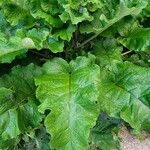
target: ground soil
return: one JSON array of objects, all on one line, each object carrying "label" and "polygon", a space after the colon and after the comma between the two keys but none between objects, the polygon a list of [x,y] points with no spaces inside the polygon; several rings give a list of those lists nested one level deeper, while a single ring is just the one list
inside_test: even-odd
[{"label": "ground soil", "polygon": [[140,140],[134,136],[128,131],[130,130],[128,130],[124,127],[122,127],[119,133],[119,137],[121,138],[121,150],[150,150],[150,136],[146,134],[143,135],[143,139],[141,140]]}]

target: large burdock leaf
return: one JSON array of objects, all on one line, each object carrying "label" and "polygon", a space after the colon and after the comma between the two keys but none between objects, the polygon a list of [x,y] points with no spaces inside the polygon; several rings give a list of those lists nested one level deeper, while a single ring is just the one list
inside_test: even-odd
[{"label": "large burdock leaf", "polygon": [[88,145],[88,141],[90,130],[95,124],[99,113],[99,108],[97,103],[98,95],[98,85],[100,78],[100,68],[94,62],[93,55],[88,58],[84,57],[78,57],[76,60],[72,61],[68,64],[64,59],[56,58],[44,64],[43,69],[44,74],[41,76],[35,79],[35,82],[38,87],[37,90],[37,98],[41,100],[41,104],[39,107],[39,111],[43,113],[46,109],[51,111],[46,118],[45,123],[47,130],[52,136],[51,141],[51,147],[58,150],[60,149],[63,150],[86,150]]},{"label": "large burdock leaf", "polygon": [[138,27],[131,26],[131,27],[128,32],[127,34],[117,40],[121,43],[121,44],[131,50],[138,51],[142,51],[149,52],[150,46],[150,28],[146,28]]},{"label": "large burdock leaf", "polygon": [[0,139],[6,140],[15,139],[19,134],[24,132],[32,128],[34,128],[38,126],[40,121],[41,121],[41,117],[38,111],[37,106],[35,102],[36,100],[35,93],[34,76],[38,75],[41,71],[37,67],[32,64],[26,67],[14,67],[9,75],[5,75],[0,78]]},{"label": "large burdock leaf", "polygon": [[127,62],[123,62],[125,63],[118,63],[111,69],[113,70],[103,70],[103,80],[101,80],[100,89],[100,100],[101,108],[111,116],[121,118],[130,124],[132,128],[134,128],[137,133],[139,133],[141,129],[145,129],[149,131],[150,131],[150,69],[134,65],[134,64]]},{"label": "large burdock leaf", "polygon": [[13,36],[9,38],[9,41],[4,34],[0,32],[0,63],[9,63],[17,57],[15,56],[19,56],[25,54],[27,50],[22,44],[23,44],[21,38]]},{"label": "large burdock leaf", "polygon": [[90,22],[83,22],[80,27],[80,31],[83,33],[89,33],[94,32],[98,34],[98,35],[113,25],[126,16],[131,15],[136,15],[142,11],[142,9],[146,7],[147,3],[147,1],[145,0],[136,0],[132,1],[126,0],[112,0],[114,1],[108,0],[104,0],[106,1],[101,1],[102,3],[102,8],[97,11],[93,14],[94,19]]}]

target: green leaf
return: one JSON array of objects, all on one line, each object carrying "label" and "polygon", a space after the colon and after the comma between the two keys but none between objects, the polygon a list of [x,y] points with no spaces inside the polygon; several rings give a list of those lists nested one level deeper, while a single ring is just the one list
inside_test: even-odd
[{"label": "green leaf", "polygon": [[64,41],[59,41],[56,39],[52,37],[49,37],[48,40],[48,47],[53,53],[62,52],[64,48]]},{"label": "green leaf", "polygon": [[[32,0],[29,4],[28,8],[30,5],[30,12],[32,16],[36,19],[44,19],[46,22],[54,27],[58,27],[57,28],[62,26],[63,24],[59,17],[58,16],[57,14],[55,17],[50,13],[43,11],[42,7],[45,7],[45,5],[42,1],[38,0]],[[47,2],[47,4],[51,4],[51,2]]]},{"label": "green leaf", "polygon": [[102,78],[100,86],[100,100],[101,108],[111,116],[121,118],[130,124],[132,128],[134,128],[137,133],[142,129],[150,130],[150,99],[150,69],[148,68],[140,67],[127,62],[123,63],[117,63],[112,69],[108,71],[104,70],[102,72]]},{"label": "green leaf", "polygon": [[[0,105],[1,103],[0,110],[0,114],[3,114],[10,106],[11,108],[14,102],[13,101],[13,91],[10,89],[6,89],[8,88],[1,87],[0,90]],[[2,129],[3,131],[3,128]]]},{"label": "green leaf", "polygon": [[32,39],[32,41],[33,41],[35,46],[37,49],[41,49],[45,47],[44,42],[47,40],[49,33],[48,29],[44,29],[43,27],[43,29],[39,29],[33,28],[33,29],[28,31],[26,35],[28,38]]},{"label": "green leaf", "polygon": [[82,0],[78,1],[70,0],[71,1],[58,0],[59,4],[65,9],[63,10],[61,15],[59,15],[61,19],[65,24],[67,22],[65,21],[71,20],[72,24],[77,24],[81,22],[86,20],[87,21],[92,21],[93,19],[93,15],[92,17],[91,12],[95,12],[96,11],[102,7],[102,2],[98,0],[87,0],[89,1]]},{"label": "green leaf", "polygon": [[[25,131],[27,131],[38,126],[41,119],[39,112],[37,111],[37,107],[34,103],[28,102],[29,103],[22,105],[24,106],[17,106],[19,107],[15,109],[11,109],[0,115],[1,119],[0,118],[1,125],[0,127],[2,131],[0,136],[3,140],[7,140],[15,138],[17,138],[17,136]],[[14,107],[16,107],[15,105]]]},{"label": "green leaf", "polygon": [[87,9],[87,8],[81,6],[79,9],[81,10],[75,10],[71,8],[69,4],[67,4],[63,6],[65,10],[65,12],[60,15],[61,20],[64,22],[68,21],[66,20],[71,20],[72,24],[78,24],[78,23],[83,21],[85,20],[92,21],[93,19],[92,15],[91,17],[90,15]]},{"label": "green leaf", "polygon": [[[62,26],[62,22],[59,17],[53,17],[51,13],[47,12],[45,12],[45,6],[46,6],[44,2],[39,0],[30,0],[32,1],[26,0],[20,0],[16,1],[6,1],[2,3],[1,7],[4,8],[4,13],[8,21],[9,22],[10,22],[12,26],[19,24],[21,22],[22,22],[26,23],[28,19],[29,22],[27,23],[31,24],[34,23],[34,19],[44,19],[45,21],[46,22],[55,27],[59,27]],[[49,4],[50,4],[50,2],[46,3]],[[52,9],[51,7],[49,10]],[[54,8],[56,8],[55,6]],[[44,7],[44,11],[43,9]],[[19,12],[21,13],[18,13]]]},{"label": "green leaf", "polygon": [[38,68],[32,64],[26,67],[14,67],[9,75],[5,75],[0,78],[0,134],[0,139],[7,140],[15,138],[21,133],[25,131],[35,127],[38,126],[40,121],[41,121],[41,117],[37,109],[35,94],[35,90],[34,79],[33,79],[36,75],[40,74],[40,72],[39,68]]},{"label": "green leaf", "polygon": [[20,21],[27,17],[28,13],[26,11],[20,7],[12,3],[13,4],[6,4],[3,6],[1,6],[6,8],[2,10],[4,10],[4,14],[6,17],[8,22],[13,26],[17,25]]},{"label": "green leaf", "polygon": [[[25,67],[22,67],[18,66],[14,67],[9,75],[5,75],[0,78],[0,87],[4,87],[9,89],[10,87],[14,92],[15,90],[16,95],[17,96],[15,96],[18,101],[23,100],[21,101],[28,100],[30,99],[28,98],[35,98],[34,91],[35,93],[35,87],[33,77],[41,73],[40,69],[36,66],[32,64],[29,65]],[[18,79],[20,80],[17,80]]]},{"label": "green leaf", "polygon": [[106,114],[102,113],[101,113],[97,120],[97,122],[94,128],[92,129],[91,130],[90,139],[91,143],[90,146],[90,150],[93,149],[93,150],[97,148],[99,148],[103,150],[119,150],[120,148],[119,138],[117,136],[119,127],[118,126],[120,123],[120,121],[114,118],[108,117]]},{"label": "green leaf", "polygon": [[96,11],[102,7],[102,2],[99,0],[87,0],[89,1],[82,0],[78,1],[70,0],[71,1],[58,0],[59,4],[64,8],[64,11],[62,11],[61,15],[59,15],[61,19],[65,24],[67,22],[65,21],[71,20],[72,24],[77,24],[83,21],[87,20],[88,21],[92,21],[93,19],[93,15],[92,17],[91,12],[95,12]]},{"label": "green leaf", "polygon": [[68,29],[63,29],[56,31],[53,35],[54,37],[58,39],[59,36],[62,40],[70,41],[72,37],[73,32],[75,32],[76,28],[76,27],[70,24],[67,28]]},{"label": "green leaf", "polygon": [[27,50],[23,47],[22,42],[22,40],[18,37],[13,36],[8,40],[3,33],[0,32],[0,63],[9,63],[17,57],[15,56],[19,56],[25,54]]},{"label": "green leaf", "polygon": [[89,33],[94,32],[99,34],[101,33],[113,25],[120,20],[126,16],[131,15],[136,15],[140,13],[145,6],[146,8],[147,2],[146,0],[137,0],[133,1],[117,0],[113,1],[107,0],[104,3],[103,1],[103,6],[100,10],[96,11],[93,15],[94,18],[93,21],[89,22],[84,22],[81,24],[80,29],[81,33]]},{"label": "green leaf", "polygon": [[40,127],[34,130],[31,130],[31,132],[27,132],[29,133],[23,135],[22,140],[25,142],[21,142],[19,143],[24,143],[19,145],[20,147],[18,148],[23,149],[24,149],[24,147],[28,150],[28,149],[37,150],[51,150],[49,145],[50,137],[50,136],[46,131],[45,126],[44,128],[42,124]]},{"label": "green leaf", "polygon": [[18,141],[15,139],[4,140],[0,139],[0,150],[10,150],[14,149],[14,145],[18,145],[17,144]]},{"label": "green leaf", "polygon": [[139,51],[144,51],[149,52],[150,48],[150,28],[146,28],[138,27],[131,26],[131,27],[128,32],[127,34],[122,37],[121,36],[118,40],[122,45],[126,47],[130,50]]},{"label": "green leaf", "polygon": [[79,57],[75,60],[68,63],[62,59],[58,58],[54,58],[54,59],[44,64],[43,69],[43,75],[35,79],[35,82],[38,87],[37,90],[37,98],[41,100],[41,104],[39,107],[39,111],[43,113],[46,110],[52,110],[48,115],[45,120],[45,125],[48,131],[51,135],[51,147],[55,149],[64,149],[68,150],[72,149],[76,150],[80,149],[81,150],[86,150],[88,144],[88,140],[90,129],[94,126],[99,113],[99,107],[97,103],[98,93],[98,86],[100,71],[99,67],[94,62],[93,55],[88,58],[84,57]]},{"label": "green leaf", "polygon": [[146,8],[144,8],[143,12],[142,12],[144,17],[147,16],[145,17],[150,17],[150,0],[148,0],[148,4]]},{"label": "green leaf", "polygon": [[99,40],[101,39],[96,40],[93,44],[93,52],[94,54],[97,58],[97,63],[103,68],[111,68],[114,63],[118,62],[122,62],[122,58],[121,54],[122,50],[122,46],[121,48],[117,43],[117,41],[113,38],[102,38],[104,39]]}]

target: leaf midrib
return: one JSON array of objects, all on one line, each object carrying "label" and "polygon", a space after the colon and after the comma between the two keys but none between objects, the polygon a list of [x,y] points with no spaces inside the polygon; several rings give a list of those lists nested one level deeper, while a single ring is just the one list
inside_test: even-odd
[{"label": "leaf midrib", "polygon": [[[68,80],[69,84],[68,83],[69,89],[68,87],[69,99],[69,112],[71,111],[71,112],[74,110],[73,105],[75,108],[75,105],[71,98],[72,97],[71,90],[72,83],[70,82],[72,82],[71,77],[72,79],[71,66],[69,63],[69,76]],[[73,118],[74,120],[75,115],[72,119],[72,114],[73,113],[69,113],[69,115],[68,127],[70,127],[72,124],[72,120]],[[71,138],[72,134],[71,136],[71,130],[73,129],[69,128],[69,134],[70,134],[69,137],[70,139],[66,145],[69,143],[72,145],[72,136]]]}]

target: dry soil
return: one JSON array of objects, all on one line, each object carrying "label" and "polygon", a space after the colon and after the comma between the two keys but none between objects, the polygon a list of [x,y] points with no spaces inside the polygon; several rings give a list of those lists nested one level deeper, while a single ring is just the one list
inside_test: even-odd
[{"label": "dry soil", "polygon": [[137,139],[137,138],[130,133],[129,132],[125,127],[122,127],[119,133],[119,137],[121,138],[121,150],[150,150],[150,136],[148,135],[144,135],[144,139],[142,140]]}]

